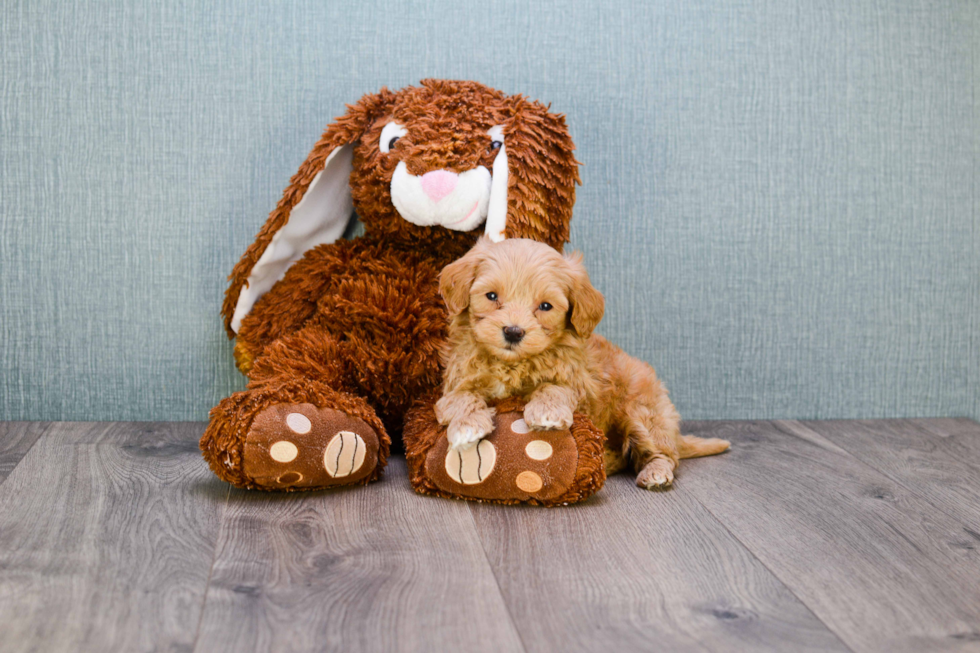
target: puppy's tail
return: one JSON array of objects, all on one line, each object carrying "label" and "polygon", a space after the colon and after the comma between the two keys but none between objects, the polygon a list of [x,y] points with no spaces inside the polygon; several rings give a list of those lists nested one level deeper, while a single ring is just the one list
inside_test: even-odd
[{"label": "puppy's tail", "polygon": [[718,454],[728,450],[731,446],[729,441],[716,438],[704,438],[688,435],[680,435],[679,454],[681,459],[700,457]]}]

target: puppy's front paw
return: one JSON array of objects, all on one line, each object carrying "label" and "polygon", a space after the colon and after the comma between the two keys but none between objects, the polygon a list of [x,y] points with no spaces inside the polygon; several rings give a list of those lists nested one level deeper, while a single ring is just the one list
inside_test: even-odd
[{"label": "puppy's front paw", "polygon": [[570,428],[574,418],[573,411],[570,407],[550,402],[532,399],[524,408],[524,420],[534,430],[562,430]]},{"label": "puppy's front paw", "polygon": [[447,428],[447,437],[450,443],[450,448],[456,450],[467,449],[474,443],[490,434],[493,430],[493,412],[488,410],[474,412],[464,416],[451,420]]},{"label": "puppy's front paw", "polygon": [[661,490],[668,489],[671,485],[674,478],[673,471],[675,464],[671,459],[657,458],[645,465],[636,478],[636,482],[639,487],[650,490]]}]

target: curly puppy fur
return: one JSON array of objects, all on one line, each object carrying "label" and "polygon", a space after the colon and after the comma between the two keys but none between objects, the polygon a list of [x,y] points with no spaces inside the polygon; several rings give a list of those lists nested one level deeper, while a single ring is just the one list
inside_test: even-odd
[{"label": "curly puppy fur", "polygon": [[680,435],[680,417],[651,366],[628,355],[602,337],[592,333],[603,316],[604,298],[592,285],[579,255],[563,256],[545,244],[525,239],[514,239],[495,244],[484,238],[465,256],[443,270],[439,286],[451,315],[443,395],[436,405],[436,415],[454,448],[470,446],[490,432],[494,410],[486,402],[510,396],[526,397],[525,420],[534,429],[568,428],[576,411],[585,412],[606,435],[605,472],[611,475],[631,465],[637,473],[637,485],[651,490],[670,486],[679,459],[721,453],[729,448],[728,441]]},{"label": "curly puppy fur", "polygon": [[[564,118],[521,96],[509,96],[475,82],[424,80],[420,86],[366,95],[332,123],[292,179],[281,200],[231,274],[222,312],[229,337],[236,337],[235,356],[239,369],[249,377],[248,389],[224,400],[211,411],[212,422],[200,445],[215,474],[237,485],[250,485],[240,470],[244,439],[256,415],[273,404],[307,400],[321,407],[347,406],[368,423],[381,422],[382,462],[387,454],[388,433],[398,434],[411,401],[437,388],[441,380],[439,352],[447,333],[446,311],[438,291],[438,272],[473,246],[483,227],[465,233],[440,226],[419,226],[404,219],[393,204],[390,190],[393,173],[401,161],[414,176],[438,169],[461,173],[482,165],[491,169],[497,153],[488,129],[503,125],[509,171],[505,236],[536,239],[560,249],[567,239],[579,170]],[[365,227],[364,237],[319,245],[304,253],[251,308],[235,333],[232,323],[239,297],[256,265],[335,149],[352,145],[353,160],[349,183],[354,208]],[[395,119],[408,130],[387,153],[378,144],[385,125]]]}]

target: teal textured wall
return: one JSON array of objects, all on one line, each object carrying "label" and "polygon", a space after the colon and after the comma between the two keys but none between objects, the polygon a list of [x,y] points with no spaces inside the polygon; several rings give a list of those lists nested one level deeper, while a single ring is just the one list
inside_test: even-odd
[{"label": "teal textured wall", "polygon": [[221,1],[68,3],[36,0],[6,3],[1,18],[0,140],[0,419],[202,419],[220,397],[242,386],[217,314],[227,275],[327,122],[363,93],[432,77],[468,78],[551,102],[567,118],[585,167],[571,236],[609,302],[601,332],[657,367],[685,418],[847,417],[980,415],[980,4],[972,0],[886,3],[858,0],[575,1],[284,3]]}]

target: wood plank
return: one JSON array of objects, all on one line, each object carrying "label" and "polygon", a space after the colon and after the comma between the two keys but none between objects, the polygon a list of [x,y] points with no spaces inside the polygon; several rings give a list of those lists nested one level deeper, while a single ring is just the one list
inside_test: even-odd
[{"label": "wood plank", "polygon": [[864,421],[793,422],[776,422],[779,427],[796,433],[808,429],[823,436],[855,457],[963,523],[960,546],[980,548],[980,423],[949,420],[868,420]]},{"label": "wood plank", "polygon": [[0,628],[3,651],[89,651],[190,650],[193,644],[220,522],[220,508],[227,496],[227,486],[215,479],[203,462],[197,447],[203,424],[52,424],[0,488]]},{"label": "wood plank", "polygon": [[223,524],[196,651],[296,651],[325,650],[432,651],[464,649],[469,652],[523,650],[476,535],[473,519],[464,503],[418,496],[409,488],[404,458],[392,458],[383,480],[368,486],[314,493],[283,494],[235,491]]},{"label": "wood plank", "polygon": [[862,651],[976,650],[980,635],[980,550],[961,547],[963,524],[809,429],[783,430],[768,422],[708,422],[685,424],[685,432],[733,440],[733,449],[727,456],[685,461],[676,491],[691,493],[854,650]]},{"label": "wood plank", "polygon": [[6,479],[35,442],[49,427],[49,422],[0,422],[0,485]]},{"label": "wood plank", "polygon": [[[474,504],[472,508],[484,547],[521,636],[529,650],[595,651],[601,650],[828,651],[849,650],[800,601],[710,515],[687,491],[651,492],[638,489],[630,476],[621,475],[610,478],[602,492],[581,505],[550,509]],[[684,476],[697,472],[681,469]]]},{"label": "wood plank", "polygon": [[980,423],[974,420],[963,417],[955,418],[923,418],[906,420],[932,433],[941,437],[958,436],[968,435],[973,438],[980,438]]}]

